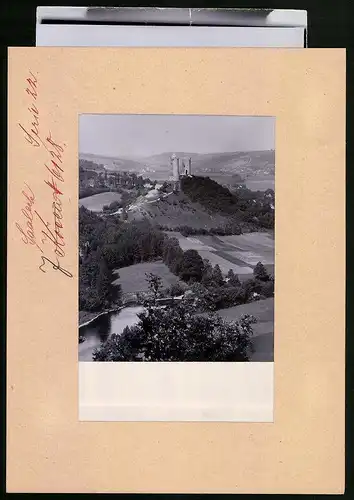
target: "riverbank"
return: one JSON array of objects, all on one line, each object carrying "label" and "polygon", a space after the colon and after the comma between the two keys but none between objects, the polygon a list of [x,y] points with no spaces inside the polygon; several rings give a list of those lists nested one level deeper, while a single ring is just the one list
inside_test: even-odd
[{"label": "riverbank", "polygon": [[93,362],[93,352],[113,334],[119,335],[123,332],[125,327],[134,325],[139,321],[138,314],[143,310],[143,306],[127,307],[121,307],[114,312],[104,312],[98,315],[95,320],[91,320],[87,325],[83,326],[79,329],[79,335],[83,336],[86,340],[78,344],[78,352],[79,362],[84,361]]},{"label": "riverbank", "polygon": [[98,318],[104,315],[115,312],[119,312],[127,307],[133,307],[141,305],[138,301],[130,299],[131,300],[125,300],[121,305],[113,307],[109,309],[106,309],[100,312],[79,311],[79,329],[90,324]]},{"label": "riverbank", "polygon": [[117,306],[117,307],[106,309],[98,313],[96,312],[83,311],[79,311],[79,329],[90,324],[92,322],[103,315],[108,314],[114,312],[118,312],[124,307],[122,306]]}]

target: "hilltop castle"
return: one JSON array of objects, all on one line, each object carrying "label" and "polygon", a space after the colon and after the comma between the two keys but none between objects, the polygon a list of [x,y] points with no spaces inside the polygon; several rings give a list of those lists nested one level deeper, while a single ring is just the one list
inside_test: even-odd
[{"label": "hilltop castle", "polygon": [[191,165],[191,157],[184,157],[180,158],[173,154],[171,155],[170,161],[172,169],[172,174],[174,185],[174,190],[179,192],[180,188],[180,181],[181,177],[192,176]]}]

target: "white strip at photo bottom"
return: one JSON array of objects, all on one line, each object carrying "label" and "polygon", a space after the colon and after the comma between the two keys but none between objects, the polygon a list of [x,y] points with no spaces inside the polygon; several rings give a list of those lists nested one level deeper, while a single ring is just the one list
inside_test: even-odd
[{"label": "white strip at photo bottom", "polygon": [[270,362],[163,362],[79,362],[79,421],[200,421],[249,422],[273,422],[274,398],[274,363]]}]

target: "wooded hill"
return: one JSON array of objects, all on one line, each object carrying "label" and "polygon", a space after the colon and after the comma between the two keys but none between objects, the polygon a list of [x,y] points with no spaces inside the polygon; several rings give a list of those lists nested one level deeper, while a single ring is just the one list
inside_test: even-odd
[{"label": "wooded hill", "polygon": [[191,229],[190,235],[199,231],[220,230],[218,234],[238,234],[244,232],[274,229],[274,192],[270,190],[263,192],[254,192],[242,187],[233,193],[208,177],[194,176],[182,178],[181,192],[169,194],[162,193],[160,198],[152,202],[141,197],[133,205],[128,217],[130,221],[148,219],[158,226],[165,230],[177,230],[181,227]]}]

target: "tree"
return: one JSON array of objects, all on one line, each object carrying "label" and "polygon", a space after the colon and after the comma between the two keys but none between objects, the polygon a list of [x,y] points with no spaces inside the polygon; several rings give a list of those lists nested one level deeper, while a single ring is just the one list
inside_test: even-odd
[{"label": "tree", "polygon": [[242,283],[242,289],[244,294],[245,300],[245,302],[248,302],[252,300],[254,292],[255,293],[259,293],[260,285],[261,282],[256,280],[257,279],[248,279]]},{"label": "tree", "polygon": [[227,276],[228,280],[228,284],[234,287],[240,286],[241,284],[241,283],[238,276],[236,275],[232,269],[231,268],[228,272]]},{"label": "tree", "polygon": [[109,206],[108,205],[108,209],[113,211],[116,210],[117,210],[122,207],[121,203],[117,200],[112,202],[111,202]]},{"label": "tree", "polygon": [[102,307],[102,303],[97,291],[95,288],[84,287],[80,287],[79,296],[79,306],[80,310],[92,311],[96,311]]},{"label": "tree", "polygon": [[264,198],[269,200],[273,202],[275,201],[275,195],[274,190],[273,190],[269,188],[264,192]]},{"label": "tree", "polygon": [[260,262],[258,262],[253,271],[253,272],[255,279],[262,281],[267,281],[269,280],[269,276],[264,265]]},{"label": "tree", "polygon": [[162,278],[152,273],[145,273],[146,279],[147,280],[149,289],[153,296],[155,300],[161,296],[162,286]]},{"label": "tree", "polygon": [[274,281],[273,279],[269,279],[271,280],[262,283],[261,292],[260,290],[261,295],[262,295],[267,298],[269,297],[273,297],[274,295]]},{"label": "tree", "polygon": [[98,273],[99,265],[99,260],[100,256],[99,256],[97,251],[92,251],[85,257],[83,257],[82,262],[79,269],[79,276],[82,283],[89,287],[93,287],[96,285],[96,281]]},{"label": "tree", "polygon": [[178,254],[181,249],[177,238],[172,237],[174,238],[165,237],[162,247],[162,254],[164,263],[169,267],[170,267],[172,263],[176,258]]},{"label": "tree", "polygon": [[201,281],[202,277],[203,271],[204,266],[202,258],[196,250],[191,249],[184,252],[179,268],[179,275],[181,279],[187,282],[192,281]]},{"label": "tree", "polygon": [[102,255],[99,262],[99,269],[97,278],[96,283],[96,287],[98,295],[103,305],[106,307],[110,305],[113,299],[114,295],[114,291],[113,289],[114,285],[112,285],[113,277],[112,271],[109,269],[106,261]]},{"label": "tree", "polygon": [[216,264],[213,269],[212,274],[212,279],[213,285],[220,286],[224,284],[224,281],[222,273],[220,268],[218,264]]},{"label": "tree", "polygon": [[208,259],[204,259],[203,262],[204,265],[203,270],[201,282],[204,286],[208,287],[208,286],[212,285],[213,280],[212,279],[213,268]]}]

